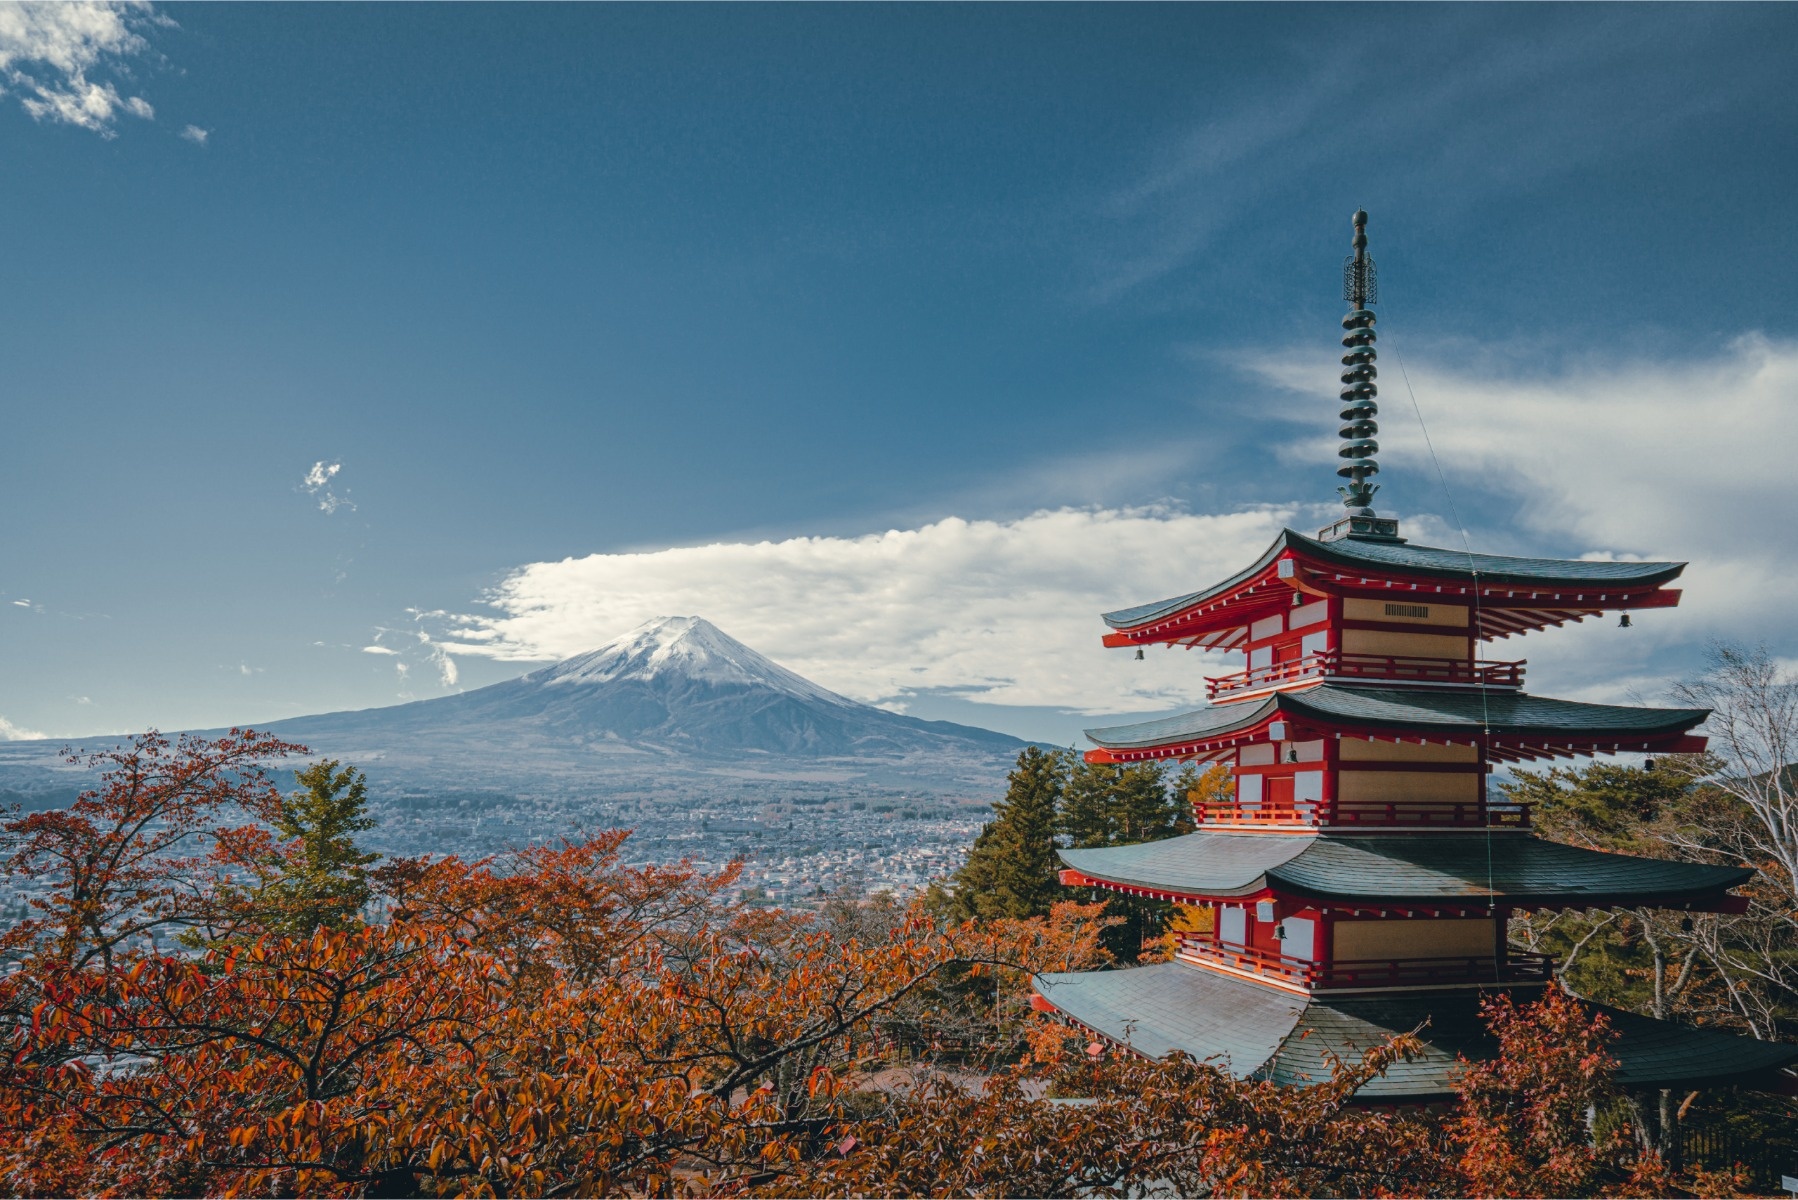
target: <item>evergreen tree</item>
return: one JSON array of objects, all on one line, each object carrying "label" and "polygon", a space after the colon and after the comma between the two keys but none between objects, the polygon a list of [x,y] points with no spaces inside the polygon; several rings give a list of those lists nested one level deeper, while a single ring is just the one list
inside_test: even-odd
[{"label": "evergreen tree", "polygon": [[1057,810],[1066,784],[1064,757],[1032,746],[1023,750],[1008,777],[1008,792],[994,807],[995,817],[982,828],[963,866],[955,873],[945,900],[950,912],[957,917],[985,919],[1047,915],[1053,903],[1064,897],[1058,881],[1059,861],[1056,854],[1055,835]]},{"label": "evergreen tree", "polygon": [[1198,826],[1198,810],[1201,805],[1230,802],[1233,797],[1234,777],[1229,767],[1223,763],[1212,763],[1201,771],[1196,763],[1186,763],[1172,783],[1175,831],[1180,834],[1192,832]]},{"label": "evergreen tree", "polygon": [[[1068,846],[1082,848],[1125,845],[1155,841],[1183,832],[1179,819],[1184,807],[1183,798],[1170,793],[1162,767],[1153,762],[1129,765],[1091,764],[1070,750],[1067,783],[1057,825]],[[1092,888],[1084,900],[1108,902],[1110,913],[1124,918],[1123,923],[1106,930],[1103,936],[1106,949],[1123,962],[1135,962],[1149,944],[1162,935],[1174,906]]]},{"label": "evergreen tree", "polygon": [[355,925],[371,894],[366,870],[380,855],[360,850],[353,837],[376,825],[368,814],[365,775],[328,758],[295,775],[302,789],[284,798],[274,824],[277,835],[289,843],[280,874],[260,887],[254,902],[266,927],[278,932],[306,936],[319,926],[341,930]]}]

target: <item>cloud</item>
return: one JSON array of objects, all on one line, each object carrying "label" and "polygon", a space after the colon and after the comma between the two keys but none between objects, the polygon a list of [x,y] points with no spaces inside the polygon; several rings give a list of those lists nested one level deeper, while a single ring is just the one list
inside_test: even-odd
[{"label": "cloud", "polygon": [[14,606],[23,607],[28,609],[33,607],[32,603],[27,599],[19,599],[11,602]]},{"label": "cloud", "polygon": [[[544,661],[587,651],[653,616],[696,612],[793,669],[855,699],[903,706],[906,696],[939,690],[978,702],[1112,712],[1164,710],[1201,703],[1205,675],[1238,669],[1234,658],[1152,648],[1144,662],[1100,647],[1098,612],[1195,590],[1249,564],[1284,525],[1316,529],[1331,510],[1288,505],[1209,515],[1166,506],[1062,508],[1011,520],[950,519],[858,537],[803,537],[595,555],[522,565],[491,590],[479,612],[419,614],[422,648],[503,660]],[[1494,553],[1689,559],[1680,610],[1639,614],[1627,633],[1604,621],[1489,645],[1489,657],[1531,657],[1531,690],[1574,698],[1627,700],[1659,696],[1668,677],[1692,668],[1707,638],[1766,641],[1776,653],[1798,653],[1785,608],[1798,583],[1798,528],[1783,518],[1793,503],[1789,464],[1798,458],[1798,346],[1747,335],[1703,357],[1663,362],[1590,360],[1556,371],[1523,372],[1463,347],[1412,349],[1407,368],[1475,549]],[[1394,360],[1383,379],[1382,465],[1423,503],[1403,515],[1407,535],[1424,544],[1458,545],[1425,445]],[[1314,463],[1321,492],[1334,458],[1333,423],[1320,422],[1318,398],[1336,388],[1328,357],[1306,352],[1251,355],[1247,369],[1292,397],[1285,415],[1306,431],[1282,451],[1292,461]]]},{"label": "cloud", "polygon": [[361,648],[361,652],[367,654],[386,656],[397,656],[400,652],[380,645],[368,645]]},{"label": "cloud", "polygon": [[95,4],[25,1],[0,5],[0,94],[11,93],[36,121],[74,125],[110,137],[116,136],[116,118],[122,113],[145,120],[154,118],[153,105],[138,95],[121,95],[115,83],[91,78],[102,71],[120,71],[128,60],[145,52],[149,44],[137,30],[149,24],[171,23],[144,0],[103,0]]},{"label": "cloud", "polygon": [[1298,510],[1293,507],[1199,516],[1166,508],[1064,508],[1006,521],[946,519],[917,528],[851,537],[808,537],[590,556],[528,565],[511,573],[491,592],[487,614],[422,614],[444,651],[512,660],[556,659],[594,648],[647,619],[671,613],[699,613],[750,645],[828,687],[864,701],[898,701],[915,692],[946,689],[977,701],[1111,711],[1158,709],[1193,702],[1204,695],[1200,660],[1185,652],[1156,652],[1145,663],[1100,647],[1100,611],[1181,593],[1239,568],[1258,554]]},{"label": "cloud", "polygon": [[[1411,348],[1402,374],[1389,337],[1382,341],[1381,461],[1385,478],[1407,477],[1410,496],[1441,496],[1434,467],[1404,378],[1407,372],[1435,450],[1476,549],[1505,553],[1569,553],[1595,557],[1678,559],[1692,563],[1680,581],[1686,597],[1675,612],[1640,614],[1624,648],[1611,627],[1583,626],[1530,641],[1530,649],[1553,644],[1557,662],[1550,675],[1589,695],[1614,694],[1619,652],[1644,662],[1653,654],[1720,638],[1794,649],[1786,599],[1798,585],[1798,527],[1787,518],[1795,499],[1790,465],[1798,455],[1798,345],[1750,333],[1693,358],[1659,361],[1590,359],[1552,371],[1522,369],[1499,355],[1461,346]],[[1291,420],[1318,428],[1318,397],[1336,390],[1334,365],[1309,350],[1252,357],[1248,369],[1292,395]],[[1287,447],[1290,458],[1334,463],[1335,442],[1326,428]],[[1521,642],[1499,642],[1505,653],[1523,653]]]},{"label": "cloud", "polygon": [[26,740],[46,738],[48,735],[16,725],[4,717],[0,715],[0,741]]},{"label": "cloud", "polygon": [[178,136],[203,147],[208,143],[211,131],[189,123],[181,131]]},{"label": "cloud", "polygon": [[306,473],[300,485],[303,490],[317,500],[319,510],[330,516],[340,509],[356,510],[356,504],[345,495],[340,495],[333,490],[332,484],[342,468],[341,463],[318,460]]}]

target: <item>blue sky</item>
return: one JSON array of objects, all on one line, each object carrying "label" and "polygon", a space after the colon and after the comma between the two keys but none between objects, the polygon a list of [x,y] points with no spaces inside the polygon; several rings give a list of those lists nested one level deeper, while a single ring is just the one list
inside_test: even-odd
[{"label": "blue sky", "polygon": [[829,687],[917,712],[1060,738],[1094,713],[1177,708],[1212,666],[1184,656],[1139,665],[1098,651],[1096,611],[1198,586],[1252,554],[1284,520],[1311,528],[1329,518],[1338,278],[1353,209],[1365,205],[1382,284],[1385,510],[1429,540],[1459,539],[1392,361],[1403,352],[1459,515],[1482,550],[1692,558],[1690,603],[1625,640],[1590,628],[1500,647],[1568,695],[1652,690],[1721,634],[1798,650],[1782,600],[1795,544],[1790,475],[1797,397],[1798,11],[1786,6],[172,6],[10,11],[0,18],[1,293],[0,729],[60,735],[214,725],[441,695],[610,638],[657,612],[694,611]]}]

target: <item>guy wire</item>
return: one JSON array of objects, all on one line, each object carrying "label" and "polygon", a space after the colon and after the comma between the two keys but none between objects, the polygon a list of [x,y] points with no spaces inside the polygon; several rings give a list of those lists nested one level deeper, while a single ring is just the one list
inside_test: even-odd
[{"label": "guy wire", "polygon": [[[1470,540],[1434,446],[1404,362],[1402,351],[1387,333],[1386,339],[1397,361],[1441,489],[1462,542],[1473,581],[1473,627],[1476,637],[1483,631],[1479,573],[1470,545]],[[1486,679],[1475,669],[1482,710],[1482,754],[1489,759],[1483,765],[1489,769],[1480,778],[1481,812],[1487,863],[1489,912],[1498,920],[1489,796],[1490,715]],[[1503,983],[1496,943],[1499,937],[1508,938],[1508,930],[1495,930],[1494,963],[1494,983]],[[1388,302],[1385,306],[1390,313],[1392,305]]]}]

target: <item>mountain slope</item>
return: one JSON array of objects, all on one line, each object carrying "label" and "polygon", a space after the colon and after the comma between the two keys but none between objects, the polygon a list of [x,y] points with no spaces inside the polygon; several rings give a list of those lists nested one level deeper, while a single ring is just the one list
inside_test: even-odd
[{"label": "mountain slope", "polygon": [[712,759],[766,754],[788,758],[887,758],[935,754],[1013,755],[1024,743],[1005,734],[946,722],[928,722],[868,706],[831,692],[774,662],[698,617],[666,617],[653,620],[603,647],[514,679],[458,695],[387,708],[325,714],[269,723],[270,730],[334,755],[337,742],[369,746],[391,740],[425,739],[489,748],[510,740],[518,747],[551,745]]}]

